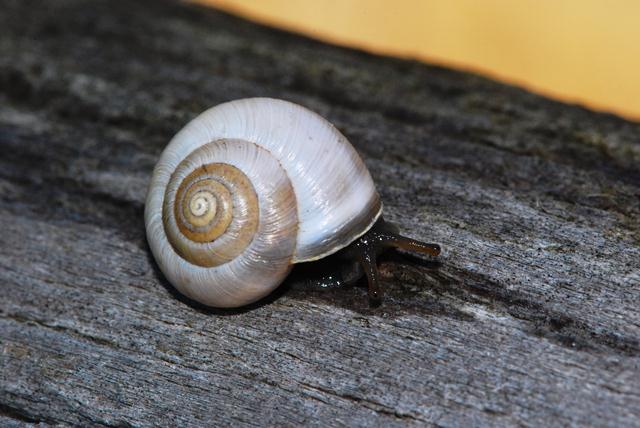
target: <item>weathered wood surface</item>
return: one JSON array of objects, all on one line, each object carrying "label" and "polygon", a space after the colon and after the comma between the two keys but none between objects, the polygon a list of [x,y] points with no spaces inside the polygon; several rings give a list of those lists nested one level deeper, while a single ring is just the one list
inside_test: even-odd
[{"label": "weathered wood surface", "polygon": [[[166,1],[4,1],[0,2],[0,366],[0,425],[17,426],[30,423],[124,426],[272,425],[605,426],[640,426],[640,124],[562,104],[469,74],[341,49],[247,23],[217,12]],[[388,291],[382,308],[369,309],[364,286],[328,291],[306,289],[292,280],[267,301],[246,311],[222,312],[199,307],[179,297],[158,273],[144,239],[143,204],[147,182],[157,157],[171,136],[197,113],[219,102],[248,96],[275,96],[308,106],[331,120],[350,138],[367,163],[384,199],[386,216],[408,234],[441,243],[445,249],[438,263],[391,255],[381,262]]]}]

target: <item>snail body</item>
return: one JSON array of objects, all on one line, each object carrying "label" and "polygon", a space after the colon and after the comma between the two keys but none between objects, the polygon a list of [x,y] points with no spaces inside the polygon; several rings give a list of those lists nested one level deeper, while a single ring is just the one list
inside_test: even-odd
[{"label": "snail body", "polygon": [[185,126],[171,141],[162,154],[153,172],[145,207],[145,222],[148,242],[161,271],[180,292],[203,304],[216,307],[240,307],[265,297],[282,282],[294,264],[320,259],[347,247],[371,229],[381,215],[382,205],[369,171],[353,147],[335,127],[314,112],[293,103],[269,98],[253,98],[228,102],[209,109]]}]

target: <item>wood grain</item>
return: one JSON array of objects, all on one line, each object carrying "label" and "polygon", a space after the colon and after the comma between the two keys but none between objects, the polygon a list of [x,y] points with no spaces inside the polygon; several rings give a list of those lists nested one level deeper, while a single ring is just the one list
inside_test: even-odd
[{"label": "wood grain", "polygon": [[[0,279],[0,425],[201,426],[205,425],[456,426],[640,426],[640,125],[547,99],[470,74],[338,48],[258,26],[212,10],[168,1],[1,0],[0,5]],[[368,308],[365,285],[323,291],[306,286],[308,271],[301,267],[271,298],[243,311],[214,311],[194,304],[178,295],[159,273],[145,242],[142,205],[153,164],[172,135],[199,112],[222,101],[251,96],[273,96],[303,104],[331,120],[353,143],[369,167],[385,204],[385,217],[410,236],[443,244],[439,262],[390,253],[380,261],[387,294],[382,308]]]}]

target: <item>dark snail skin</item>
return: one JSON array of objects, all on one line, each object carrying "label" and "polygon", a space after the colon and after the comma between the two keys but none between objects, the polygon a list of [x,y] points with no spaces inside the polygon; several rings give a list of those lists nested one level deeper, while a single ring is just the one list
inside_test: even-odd
[{"label": "dark snail skin", "polygon": [[386,251],[393,248],[428,255],[434,257],[439,255],[441,251],[440,245],[433,243],[426,243],[400,235],[397,227],[380,217],[372,227],[362,236],[327,260],[308,264],[308,269],[301,273],[302,277],[297,279],[297,283],[302,283],[304,288],[336,288],[357,283],[363,276],[367,277],[369,301],[372,306],[379,305],[382,301],[384,292],[377,265],[377,258]]}]

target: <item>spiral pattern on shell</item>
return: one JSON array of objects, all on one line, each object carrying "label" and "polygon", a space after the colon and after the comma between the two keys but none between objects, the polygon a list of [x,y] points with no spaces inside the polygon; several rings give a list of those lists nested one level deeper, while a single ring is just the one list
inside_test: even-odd
[{"label": "spiral pattern on shell", "polygon": [[257,194],[249,178],[239,168],[227,163],[202,163],[215,158],[215,152],[223,149],[232,151],[246,143],[239,141],[220,140],[220,141],[206,145],[194,152],[181,163],[173,174],[166,191],[163,210],[163,221],[169,241],[178,254],[195,265],[206,267],[218,266],[228,262],[240,254],[251,243],[259,223],[259,206]]},{"label": "spiral pattern on shell", "polygon": [[188,155],[173,172],[165,191],[162,216],[154,221],[155,233],[165,235],[171,247],[164,249],[164,255],[158,263],[173,284],[188,284],[186,294],[197,301],[216,306],[237,306],[251,302],[267,294],[284,279],[292,265],[291,259],[295,249],[298,222],[295,194],[284,169],[270,153],[253,143],[240,140],[222,139],[203,145]]}]

